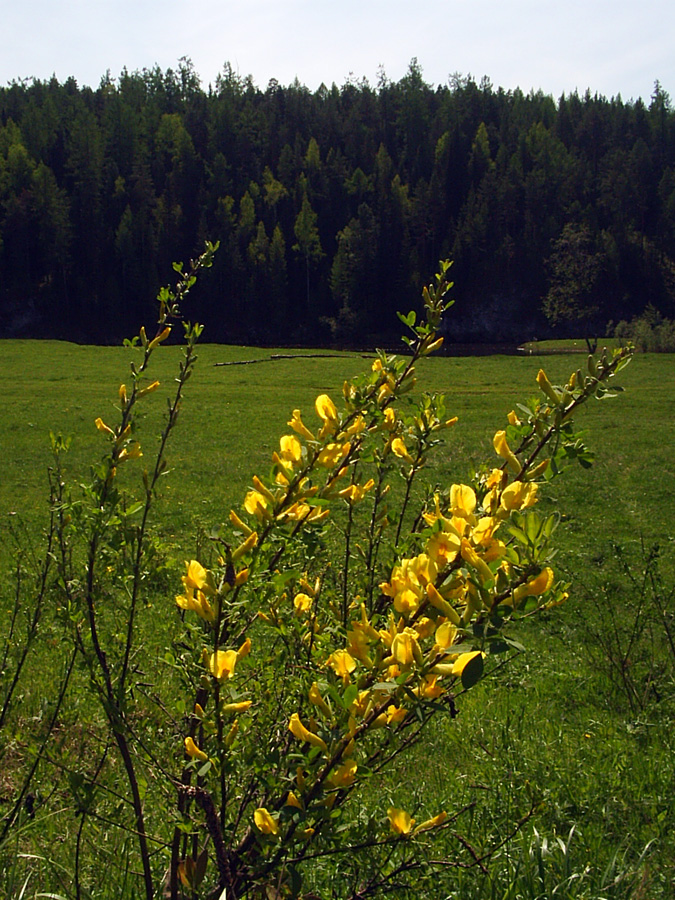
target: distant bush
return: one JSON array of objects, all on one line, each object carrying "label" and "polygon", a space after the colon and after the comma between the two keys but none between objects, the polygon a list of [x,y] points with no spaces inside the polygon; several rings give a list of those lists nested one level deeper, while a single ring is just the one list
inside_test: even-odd
[{"label": "distant bush", "polygon": [[665,318],[655,307],[649,304],[641,316],[633,318],[629,323],[623,320],[618,323],[614,330],[614,336],[623,343],[632,342],[636,349],[643,352],[675,352],[675,321]]}]

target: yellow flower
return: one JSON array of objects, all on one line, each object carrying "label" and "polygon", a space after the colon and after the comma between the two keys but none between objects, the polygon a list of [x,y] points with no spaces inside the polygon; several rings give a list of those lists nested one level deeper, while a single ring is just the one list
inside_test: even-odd
[{"label": "yellow flower", "polygon": [[438,676],[434,674],[427,674],[423,679],[417,691],[418,696],[428,699],[436,699],[441,696],[446,691],[439,685],[437,685],[437,680]]},{"label": "yellow flower", "polygon": [[244,502],[244,507],[249,514],[253,515],[261,522],[270,518],[270,513],[268,507],[268,500],[258,491],[254,490],[250,490],[246,495]]},{"label": "yellow flower", "polygon": [[136,395],[137,399],[140,399],[148,394],[153,392],[157,390],[160,386],[160,382],[156,380],[150,384],[143,388],[138,391]]},{"label": "yellow flower", "polygon": [[539,477],[543,476],[550,463],[550,458],[545,458],[540,462],[528,471],[527,475],[528,479],[532,480]]},{"label": "yellow flower", "polygon": [[393,391],[392,386],[388,383],[384,383],[379,388],[377,397],[378,405],[382,406],[389,401],[390,398],[393,397]]},{"label": "yellow flower", "polygon": [[462,559],[470,565],[477,572],[482,585],[494,579],[494,575],[485,562],[471,546],[467,539],[462,539],[461,550]]},{"label": "yellow flower", "polygon": [[434,620],[425,616],[421,616],[414,624],[414,630],[420,640],[423,640],[430,636],[434,631],[436,624]]},{"label": "yellow flower", "polygon": [[288,424],[298,434],[299,434],[307,440],[314,442],[315,438],[311,431],[308,430],[303,423],[301,417],[300,409],[295,409],[293,412],[292,417]]},{"label": "yellow flower", "polygon": [[424,597],[426,584],[435,582],[438,571],[437,563],[427,555],[423,553],[414,558],[404,559],[393,569],[390,583],[381,583],[380,588],[385,595],[393,598],[396,611],[407,614],[412,614],[416,612]]},{"label": "yellow flower", "polygon": [[194,612],[202,619],[212,624],[215,622],[216,616],[215,612],[204,593],[200,590],[195,591],[189,586],[184,595],[177,595],[175,599],[178,606],[183,609]]},{"label": "yellow flower", "polygon": [[294,792],[291,789],[288,793],[285,804],[286,806],[290,806],[301,810],[303,809],[303,805]]},{"label": "yellow flower", "polygon": [[434,512],[424,512],[423,517],[429,526],[434,526],[439,520],[442,524],[446,524],[448,520],[442,514],[440,506],[440,498],[437,492],[434,495]]},{"label": "yellow flower", "polygon": [[254,475],[252,479],[253,484],[255,489],[265,498],[268,503],[273,505],[275,501],[275,497],[258,476]]},{"label": "yellow flower", "polygon": [[239,661],[247,656],[250,652],[252,644],[250,638],[246,638],[238,649],[236,653],[237,661]]},{"label": "yellow flower", "polygon": [[508,511],[524,509],[530,507],[536,502],[537,498],[538,485],[519,481],[514,481],[503,490],[501,496],[500,505],[504,510]]},{"label": "yellow flower", "polygon": [[133,441],[129,446],[122,449],[118,457],[118,462],[122,462],[128,459],[137,459],[143,456],[140,443],[137,441]]},{"label": "yellow flower", "polygon": [[410,667],[416,660],[420,666],[423,663],[421,651],[417,638],[417,634],[413,629],[405,628],[402,632],[398,634],[393,638],[391,648],[392,655],[398,664],[404,667]]},{"label": "yellow flower", "polygon": [[99,416],[95,421],[95,425],[97,429],[103,433],[107,433],[114,436],[114,431],[110,427],[106,425]]},{"label": "yellow flower", "polygon": [[254,533],[250,527],[243,522],[234,510],[231,510],[229,514],[229,518],[231,522],[237,529],[241,531],[247,536],[249,536]]},{"label": "yellow flower", "polygon": [[540,369],[536,378],[538,386],[555,407],[561,403],[561,397],[551,384],[543,369]]},{"label": "yellow flower", "polygon": [[526,583],[515,588],[513,592],[513,598],[516,603],[528,596],[539,596],[547,592],[553,584],[554,574],[552,568],[546,567],[535,577],[531,579]]},{"label": "yellow flower", "polygon": [[161,333],[151,340],[148,346],[149,351],[150,350],[154,349],[157,345],[167,339],[171,333],[171,326],[166,326]]},{"label": "yellow flower", "polygon": [[434,532],[429,539],[426,545],[426,550],[430,558],[434,560],[439,569],[443,569],[455,560],[460,549],[461,545],[461,539],[459,534],[454,529],[444,531]]},{"label": "yellow flower", "polygon": [[281,520],[288,519],[296,521],[304,521],[308,519],[311,512],[311,507],[306,503],[297,501],[278,514],[278,519]]},{"label": "yellow flower", "polygon": [[457,612],[439,592],[433,584],[428,584],[426,588],[426,595],[432,606],[438,610],[456,626],[460,625],[460,618]]},{"label": "yellow flower", "polygon": [[354,436],[362,433],[366,428],[366,422],[363,416],[359,414],[359,415],[355,417],[352,423],[343,432],[349,436]]},{"label": "yellow flower", "polygon": [[324,699],[321,694],[317,683],[313,682],[308,694],[309,701],[320,710],[327,719],[332,719],[332,712],[326,701]]},{"label": "yellow flower", "polygon": [[184,744],[186,753],[193,759],[204,761],[208,760],[208,755],[198,747],[192,737],[189,736],[185,738]]},{"label": "yellow flower", "polygon": [[320,748],[323,752],[327,752],[327,745],[319,736],[309,731],[302,723],[297,713],[293,713],[289,722],[289,729],[294,736],[299,740]]},{"label": "yellow flower", "polygon": [[262,807],[255,810],[254,815],[254,820],[255,824],[262,834],[270,834],[277,835],[279,829],[277,820],[270,814],[266,808]]},{"label": "yellow flower", "polygon": [[226,713],[237,713],[246,711],[252,706],[253,702],[252,700],[242,701],[222,704],[220,707],[221,712]]},{"label": "yellow flower", "polygon": [[497,468],[493,468],[491,472],[486,481],[486,486],[489,488],[493,488],[501,486],[503,475],[501,469]]},{"label": "yellow flower", "polygon": [[330,509],[317,506],[312,507],[306,503],[296,502],[279,514],[278,519],[283,520],[289,519],[295,521],[311,523],[318,523],[330,515]]},{"label": "yellow flower", "polygon": [[312,598],[307,594],[302,592],[295,595],[293,602],[294,608],[298,614],[309,612],[311,609],[313,602]]},{"label": "yellow flower", "polygon": [[226,748],[230,748],[233,744],[238,733],[239,727],[238,719],[235,719],[228,733],[225,737],[224,741]]},{"label": "yellow flower", "polygon": [[443,810],[442,812],[431,818],[423,822],[415,828],[414,833],[416,835],[420,833],[437,827],[443,824],[447,818],[447,813]]},{"label": "yellow flower", "polygon": [[300,578],[299,583],[302,588],[306,592],[312,597],[316,597],[321,587],[321,581],[320,577],[316,577],[313,586],[307,579],[306,575]]},{"label": "yellow flower", "polygon": [[186,563],[187,571],[185,576],[181,579],[187,589],[200,590],[206,593],[214,593],[213,580],[208,571],[197,560],[192,560]]},{"label": "yellow flower", "polygon": [[422,345],[422,355],[425,356],[429,355],[439,349],[442,345],[444,341],[443,336],[434,340],[427,345],[426,346]]},{"label": "yellow flower", "polygon": [[231,650],[223,651],[219,650],[215,653],[210,655],[208,663],[208,668],[212,675],[220,681],[225,679],[229,679],[233,676],[238,657],[237,651]]},{"label": "yellow flower", "polygon": [[382,425],[383,428],[388,431],[393,431],[396,429],[397,421],[395,412],[393,408],[390,406],[384,410],[384,419]]},{"label": "yellow flower", "polygon": [[414,459],[410,454],[403,439],[399,437],[393,439],[391,446],[392,452],[398,457],[414,465]]},{"label": "yellow flower", "polygon": [[444,650],[448,649],[454,641],[457,631],[456,626],[450,622],[445,622],[438,626],[435,635],[435,640],[438,647]]},{"label": "yellow flower", "polygon": [[375,629],[365,627],[359,622],[353,622],[353,629],[347,631],[348,647],[348,652],[354,657],[369,667],[373,664],[369,654],[369,643],[373,638],[372,633]]},{"label": "yellow flower", "polygon": [[347,442],[340,444],[332,442],[325,446],[318,455],[317,460],[317,465],[327,468],[333,468],[343,459],[347,456],[351,448],[351,444]]},{"label": "yellow flower", "polygon": [[342,678],[345,683],[349,682],[350,673],[354,671],[356,667],[356,662],[349,652],[344,649],[338,649],[331,654],[327,661],[327,665],[329,665],[338,676]]},{"label": "yellow flower", "polygon": [[474,527],[471,532],[471,538],[475,544],[485,546],[490,545],[494,532],[499,526],[500,522],[497,518],[490,516],[486,516],[480,518]]},{"label": "yellow flower", "polygon": [[281,451],[280,455],[282,459],[291,463],[296,463],[301,461],[302,457],[302,446],[296,435],[285,435],[280,438],[280,447]]},{"label": "yellow flower", "polygon": [[401,809],[390,807],[387,812],[388,817],[391,829],[394,833],[401,835],[405,835],[410,833],[415,821],[408,813]]},{"label": "yellow flower", "polygon": [[315,409],[320,418],[324,421],[329,420],[334,422],[337,418],[337,410],[331,398],[327,394],[323,394],[318,396],[315,402]]},{"label": "yellow flower", "polygon": [[364,691],[359,691],[357,697],[350,706],[350,713],[352,717],[358,717],[363,718],[369,710],[372,699],[371,691],[366,690]]},{"label": "yellow flower", "polygon": [[357,765],[356,761],[352,759],[348,759],[335,768],[329,777],[328,780],[333,787],[338,788],[346,787],[350,785],[355,781],[357,769]]},{"label": "yellow flower", "polygon": [[500,559],[506,554],[506,546],[504,542],[496,538],[492,538],[483,545],[482,557],[485,562],[489,563],[495,560]]},{"label": "yellow flower", "polygon": [[335,434],[338,429],[338,419],[337,410],[331,398],[327,394],[322,394],[315,400],[315,408],[317,413],[322,420],[323,424],[319,432],[319,439],[322,440],[329,435]]},{"label": "yellow flower", "polygon": [[257,544],[258,540],[258,532],[252,531],[243,543],[238,546],[232,553],[232,561],[235,562],[243,556],[250,552]]},{"label": "yellow flower", "polygon": [[204,620],[213,623],[216,617],[215,612],[208,600],[206,595],[212,595],[215,591],[212,574],[208,571],[196,560],[192,560],[186,563],[187,570],[186,575],[181,578],[185,588],[185,594],[176,596],[176,603],[180,608],[194,612]]},{"label": "yellow flower", "polygon": [[547,566],[541,573],[532,580],[528,581],[527,586],[532,595],[539,595],[544,593],[549,590],[553,582],[554,576],[553,570]]},{"label": "yellow flower", "polygon": [[450,493],[450,503],[453,516],[457,516],[463,518],[468,518],[472,516],[476,506],[476,497],[475,493],[471,487],[463,484],[453,484]]},{"label": "yellow flower", "polygon": [[506,439],[506,435],[505,431],[501,430],[495,434],[493,441],[494,448],[499,456],[506,460],[509,467],[516,473],[520,472],[521,466],[517,458],[510,448]]},{"label": "yellow flower", "polygon": [[351,506],[362,501],[365,495],[374,485],[374,481],[371,477],[364,485],[353,484],[346,488],[338,492],[339,496],[346,500]]},{"label": "yellow flower", "polygon": [[387,708],[386,713],[387,722],[397,724],[405,720],[408,710],[402,707],[397,707],[392,704]]}]

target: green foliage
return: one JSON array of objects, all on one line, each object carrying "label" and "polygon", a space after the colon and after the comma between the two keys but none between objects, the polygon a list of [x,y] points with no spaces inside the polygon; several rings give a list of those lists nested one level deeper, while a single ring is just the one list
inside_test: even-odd
[{"label": "green foliage", "polygon": [[588,344],[589,352],[595,351],[597,344],[595,338],[600,307],[599,302],[601,283],[600,278],[603,266],[603,255],[594,246],[593,238],[589,227],[567,223],[560,236],[554,243],[549,261],[551,276],[550,286],[543,303],[544,312],[551,324],[571,323],[577,331],[583,331]]},{"label": "green foliage", "polygon": [[[159,288],[161,274],[184,249],[198,247],[207,233],[222,244],[212,275],[200,295],[196,314],[213,341],[317,344],[330,338],[347,341],[360,332],[387,344],[397,337],[392,327],[396,311],[417,302],[417,285],[439,256],[453,253],[465,301],[452,320],[452,334],[458,340],[521,341],[550,329],[540,301],[551,292],[554,308],[577,310],[568,326],[589,325],[590,309],[597,307],[596,331],[603,334],[608,318],[628,320],[648,302],[672,318],[675,248],[674,116],[668,96],[658,89],[651,106],[588,94],[559,97],[497,89],[469,77],[436,87],[426,84],[417,62],[397,84],[383,77],[375,89],[362,80],[311,92],[299,84],[259,87],[226,65],[213,90],[203,90],[189,60],[172,70],[152,69],[104,77],[98,89],[79,88],[73,79],[14,83],[0,88],[0,235],[2,333],[112,343],[150,314],[148,300]],[[568,273],[546,267],[566,233],[581,252],[567,253]]]},{"label": "green foliage", "polygon": [[631,342],[640,352],[675,352],[675,321],[664,317],[652,306],[648,306],[644,313],[640,316],[633,318],[630,322],[622,321],[617,324],[614,330],[614,336],[621,342]]}]

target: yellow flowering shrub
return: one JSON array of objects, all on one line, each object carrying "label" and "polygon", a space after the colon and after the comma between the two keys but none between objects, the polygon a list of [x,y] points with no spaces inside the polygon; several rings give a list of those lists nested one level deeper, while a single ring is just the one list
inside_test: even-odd
[{"label": "yellow flowering shrub", "polygon": [[[293,434],[281,437],[268,481],[255,476],[241,508],[229,515],[241,542],[209,576],[220,588],[213,602],[215,621],[201,613],[196,600],[188,608],[202,618],[216,643],[233,633],[251,635],[251,656],[245,667],[225,667],[226,678],[208,657],[214,700],[204,715],[211,723],[208,753],[242,786],[253,764],[268,775],[252,790],[229,793],[238,830],[228,872],[221,871],[219,885],[238,892],[266,882],[260,873],[273,863],[276,878],[290,866],[288,885],[302,883],[305,860],[335,845],[334,816],[340,809],[340,842],[346,852],[359,842],[357,815],[348,825],[355,798],[384,752],[405,752],[445,698],[448,710],[512,644],[505,628],[513,618],[561,603],[567,592],[549,564],[557,518],[536,512],[540,490],[571,458],[586,458],[570,421],[575,408],[603,388],[630,357],[622,353],[602,358],[595,373],[556,388],[539,372],[540,400],[509,414],[506,425],[494,434],[495,461],[477,473],[473,482],[436,486],[413,514],[413,486],[444,430],[456,424],[441,395],[411,397],[417,361],[441,344],[436,335],[450,286],[447,264],[425,292],[426,321],[402,317],[412,333],[409,358],[380,353],[368,372],[344,384],[342,406],[326,393],[316,397],[314,425],[296,408],[288,421]],[[375,846],[402,840],[401,872],[415,842],[443,830],[451,820],[445,810],[430,810],[419,827],[408,811],[384,804]],[[251,696],[246,718],[241,717],[240,743],[225,749],[220,743],[219,701],[231,690],[233,696]],[[286,676],[285,689],[271,690],[281,664]],[[232,589],[242,566],[251,571],[246,583]],[[390,486],[398,481],[402,488],[393,501]],[[281,658],[274,656],[280,640],[285,648]],[[235,651],[217,650],[228,661]]]}]

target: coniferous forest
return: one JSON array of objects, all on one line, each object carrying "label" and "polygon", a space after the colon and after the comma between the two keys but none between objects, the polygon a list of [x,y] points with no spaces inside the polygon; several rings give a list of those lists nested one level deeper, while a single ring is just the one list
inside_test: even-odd
[{"label": "coniferous forest", "polygon": [[146,69],[103,78],[97,90],[79,86],[75,80],[14,82],[0,90],[0,334],[112,343],[152,321],[156,289],[171,278],[171,264],[200,252],[206,239],[221,242],[212,272],[202,283],[189,314],[206,325],[208,341],[338,345],[393,340],[400,330],[395,311],[415,307],[421,286],[442,258],[453,258],[457,303],[448,327],[451,341],[513,342],[549,335],[603,335],[611,323],[640,314],[649,304],[670,318],[675,312],[675,115],[668,95],[657,82],[649,104],[585,93],[560,96],[504,90],[457,74],[444,87],[427,84],[415,59],[398,83],[381,74],[376,87],[363,80],[311,91],[299,83],[283,86],[272,80],[264,90],[226,65],[214,84],[205,89],[190,60],[182,59],[175,70]]}]

